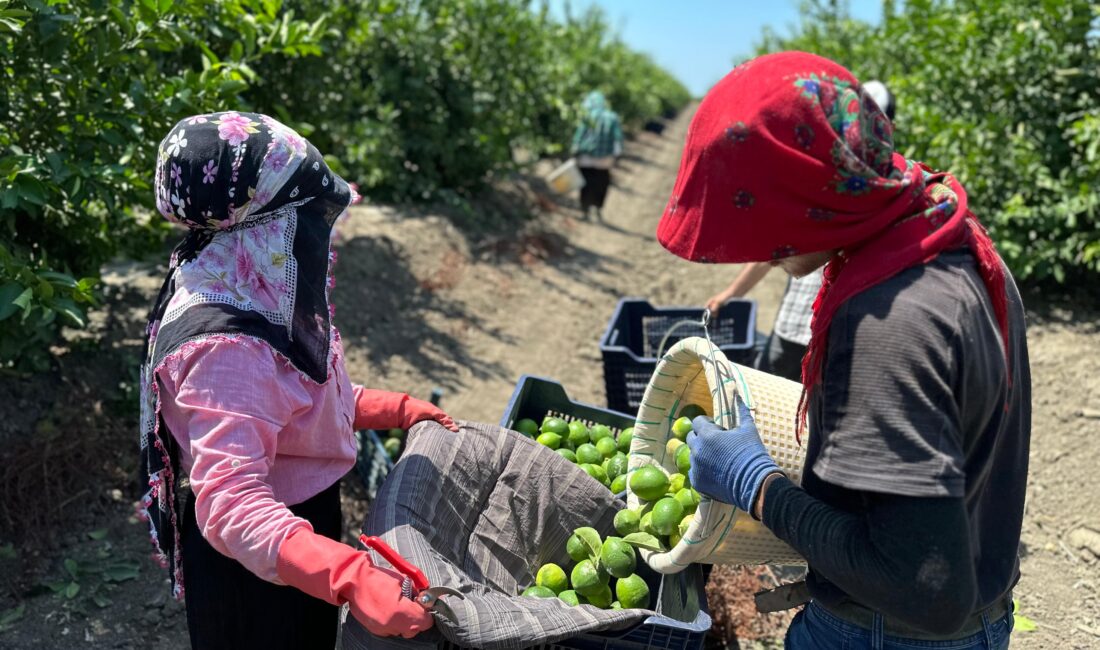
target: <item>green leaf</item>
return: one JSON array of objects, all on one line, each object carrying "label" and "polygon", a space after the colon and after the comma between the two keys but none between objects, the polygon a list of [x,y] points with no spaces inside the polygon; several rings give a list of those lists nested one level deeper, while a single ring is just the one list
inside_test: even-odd
[{"label": "green leaf", "polygon": [[76,561],[70,558],[66,558],[63,563],[63,565],[67,573],[75,580],[79,577],[78,574],[78,566]]},{"label": "green leaf", "polygon": [[623,538],[624,542],[632,546],[656,552],[662,552],[664,549],[658,538],[648,533],[640,532],[636,532],[628,535]]},{"label": "green leaf", "polygon": [[582,527],[575,530],[574,533],[586,547],[589,553],[589,558],[598,565],[602,543],[599,533],[594,528],[588,527]]},{"label": "green leaf", "polygon": [[162,14],[167,12],[174,4],[174,0],[158,0],[157,4],[157,8],[158,12]]},{"label": "green leaf", "polygon": [[112,601],[104,595],[98,592],[92,593],[92,599],[95,604],[102,609],[109,607],[112,603]]},{"label": "green leaf", "polygon": [[1014,632],[1029,632],[1037,630],[1037,624],[1029,618],[1018,613],[1019,605],[1018,601],[1013,600]]},{"label": "green leaf", "polygon": [[0,612],[0,629],[4,629],[23,618],[26,607],[25,603],[21,603],[20,605]]},{"label": "green leaf", "polygon": [[55,285],[70,288],[77,288],[78,284],[76,280],[70,275],[63,273],[52,271],[43,271],[38,274],[40,278],[46,280]]},{"label": "green leaf", "polygon": [[97,541],[104,539],[108,533],[107,529],[104,528],[91,531],[86,535],[90,538],[89,539]]},{"label": "green leaf", "polygon": [[105,579],[112,582],[121,582],[137,578],[139,575],[139,568],[137,564],[131,563],[117,563],[104,567],[102,574]]},{"label": "green leaf", "polygon": [[70,600],[76,597],[79,592],[81,587],[79,583],[73,581],[68,584],[65,588],[63,594],[66,598]]},{"label": "green leaf", "polygon": [[66,317],[71,325],[80,328],[84,328],[87,322],[85,313],[76,305],[74,301],[68,298],[62,298],[53,301],[52,306],[56,311]]},{"label": "green leaf", "polygon": [[25,288],[19,283],[12,281],[0,286],[0,321],[3,321],[21,309],[25,309],[31,298],[34,293],[29,289]]}]

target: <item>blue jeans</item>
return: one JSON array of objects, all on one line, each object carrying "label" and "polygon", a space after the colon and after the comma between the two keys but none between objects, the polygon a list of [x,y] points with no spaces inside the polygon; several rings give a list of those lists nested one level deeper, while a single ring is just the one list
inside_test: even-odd
[{"label": "blue jeans", "polygon": [[945,641],[930,641],[887,636],[883,633],[881,617],[876,616],[874,628],[868,629],[843,621],[812,601],[792,621],[785,639],[785,649],[790,650],[903,650],[929,649],[950,650],[1006,650],[1009,646],[1010,635],[1013,625],[1013,615],[1009,613],[995,621],[984,621],[984,631],[962,639]]}]

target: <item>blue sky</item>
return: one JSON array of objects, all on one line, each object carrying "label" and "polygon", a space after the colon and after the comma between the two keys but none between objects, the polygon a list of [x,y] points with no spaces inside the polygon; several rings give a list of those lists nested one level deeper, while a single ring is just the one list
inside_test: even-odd
[{"label": "blue sky", "polygon": [[[579,14],[592,4],[601,5],[626,42],[634,48],[651,54],[657,62],[677,76],[695,95],[700,96],[731,69],[734,58],[749,54],[763,27],[767,25],[784,32],[799,19],[798,0],[570,0],[573,13]],[[850,10],[853,17],[875,22],[881,18],[882,0],[851,0]],[[550,0],[551,9],[560,17],[567,0]]]}]

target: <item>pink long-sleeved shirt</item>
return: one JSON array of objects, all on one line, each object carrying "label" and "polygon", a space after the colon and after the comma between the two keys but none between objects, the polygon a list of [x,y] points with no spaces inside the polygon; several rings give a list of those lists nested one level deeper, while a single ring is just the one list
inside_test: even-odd
[{"label": "pink long-sleeved shirt", "polygon": [[329,380],[320,385],[310,380],[264,342],[248,337],[216,337],[185,347],[167,359],[158,376],[162,417],[180,446],[182,469],[189,475],[191,488],[196,496],[196,520],[204,537],[220,552],[236,560],[263,579],[280,584],[275,567],[281,542],[293,531],[311,524],[291,513],[287,506],[305,501],[332,485],[354,465],[357,449],[353,427],[388,428],[398,426],[404,394],[370,390],[350,384],[340,345],[336,340]]}]

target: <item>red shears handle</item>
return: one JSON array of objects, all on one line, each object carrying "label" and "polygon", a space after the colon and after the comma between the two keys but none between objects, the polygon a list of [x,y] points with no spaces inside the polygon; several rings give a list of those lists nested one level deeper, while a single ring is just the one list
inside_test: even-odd
[{"label": "red shears handle", "polygon": [[368,537],[364,534],[360,536],[359,541],[366,547],[375,551],[394,567],[397,571],[410,578],[417,593],[428,589],[430,585],[429,581],[420,569],[405,559],[380,538],[373,536]]}]

